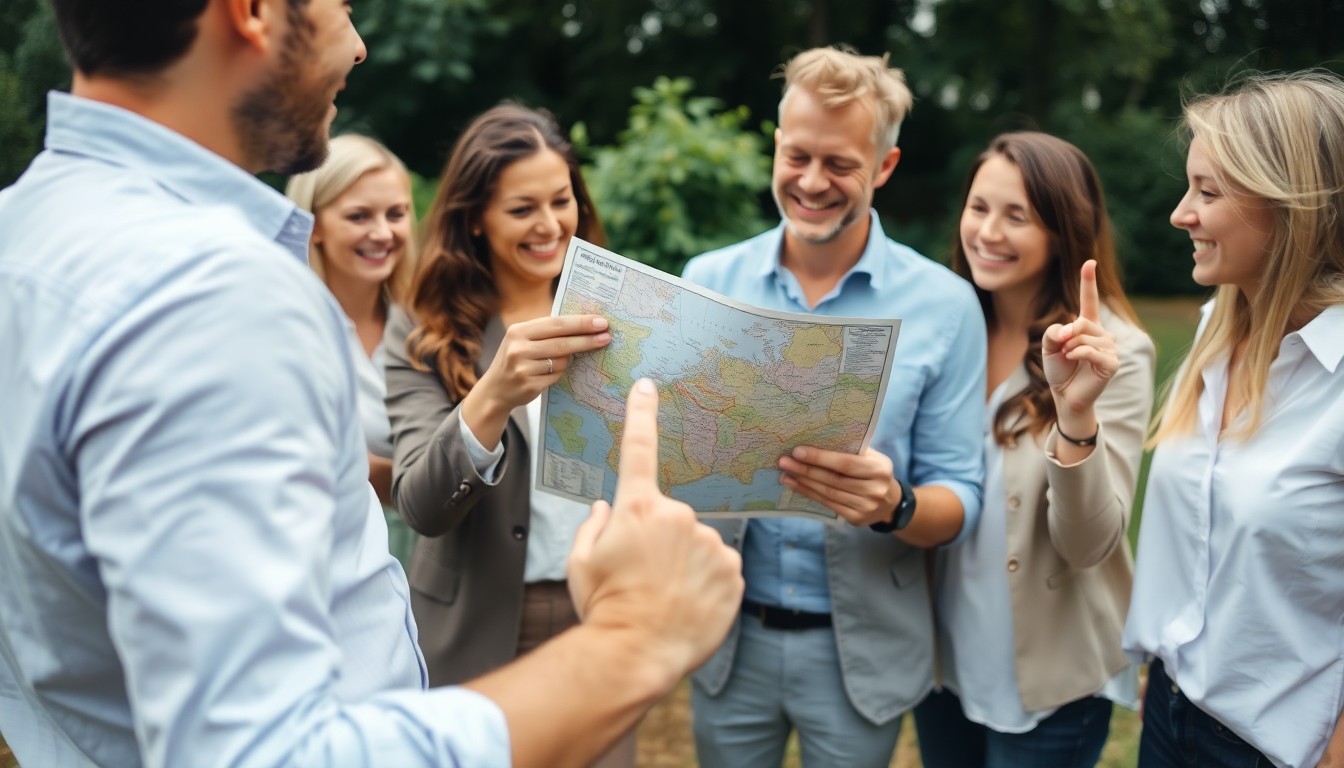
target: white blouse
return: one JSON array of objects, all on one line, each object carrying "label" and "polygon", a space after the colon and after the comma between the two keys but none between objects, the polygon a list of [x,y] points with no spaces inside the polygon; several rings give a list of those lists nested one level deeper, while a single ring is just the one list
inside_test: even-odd
[{"label": "white blouse", "polygon": [[[566,578],[567,559],[579,526],[588,516],[589,506],[553,494],[536,491],[535,474],[540,464],[538,452],[541,442],[539,430],[540,396],[526,405],[528,450],[531,458],[531,471],[528,477],[531,516],[525,555],[524,584],[548,580],[558,581]],[[481,477],[492,483],[504,453],[502,441],[493,451],[487,451],[469,428],[457,409],[460,427],[471,460]]]},{"label": "white blouse", "polygon": [[1204,382],[1193,435],[1162,441],[1153,457],[1138,545],[1135,580],[1123,645],[1135,662],[1160,657],[1169,675],[1189,699],[1281,766],[1316,766],[1344,704],[1344,367],[1344,304],[1330,308],[1299,331],[1286,335],[1269,372],[1262,426],[1248,442],[1218,439],[1228,380],[1226,359],[1200,372]]}]

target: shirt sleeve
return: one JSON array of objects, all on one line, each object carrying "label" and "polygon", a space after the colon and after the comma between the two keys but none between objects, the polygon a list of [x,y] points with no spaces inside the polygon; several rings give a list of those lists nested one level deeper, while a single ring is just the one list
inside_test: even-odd
[{"label": "shirt sleeve", "polygon": [[494,482],[499,464],[504,454],[503,443],[498,444],[494,450],[488,450],[479,441],[461,415],[461,410],[457,409],[457,416],[461,433],[473,466],[486,482]]},{"label": "shirt sleeve", "polygon": [[964,520],[958,535],[948,544],[956,544],[966,539],[979,521],[982,505],[984,471],[982,422],[986,384],[987,343],[984,319],[979,304],[968,286],[958,285],[956,294],[949,297],[947,312],[941,316],[948,322],[948,351],[942,366],[934,371],[928,386],[922,392],[912,431],[910,484],[914,486],[931,485],[946,487],[956,495],[962,504]]},{"label": "shirt sleeve", "polygon": [[358,468],[341,464],[344,439],[355,441],[353,383],[334,311],[298,264],[280,264],[274,247],[207,253],[145,292],[128,313],[101,334],[83,356],[71,383],[65,446],[78,473],[81,529],[92,557],[90,583],[106,592],[107,625],[125,679],[103,682],[124,687],[145,766],[507,766],[510,760],[506,725],[499,707],[473,692],[460,689],[387,690],[358,701],[340,700],[335,691],[344,652],[333,629],[332,548],[349,543],[351,522],[337,517],[337,473]]}]

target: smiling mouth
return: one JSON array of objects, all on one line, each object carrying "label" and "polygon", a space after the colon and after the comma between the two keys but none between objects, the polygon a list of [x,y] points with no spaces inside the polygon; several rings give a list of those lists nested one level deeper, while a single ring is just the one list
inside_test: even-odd
[{"label": "smiling mouth", "polygon": [[543,243],[525,243],[520,248],[534,255],[549,255],[555,252],[560,246],[561,240],[557,239]]},{"label": "smiling mouth", "polygon": [[1014,262],[1018,260],[1017,256],[1009,254],[1009,255],[994,254],[977,248],[974,252],[979,259],[985,262],[1000,264],[1004,264]]},{"label": "smiling mouth", "polygon": [[385,260],[391,256],[393,252],[391,248],[373,249],[363,248],[359,248],[355,250],[356,255],[362,259],[376,262],[380,262]]},{"label": "smiling mouth", "polygon": [[1194,240],[1192,241],[1195,253],[1202,253],[1213,249],[1215,245],[1214,241],[1200,240]]}]

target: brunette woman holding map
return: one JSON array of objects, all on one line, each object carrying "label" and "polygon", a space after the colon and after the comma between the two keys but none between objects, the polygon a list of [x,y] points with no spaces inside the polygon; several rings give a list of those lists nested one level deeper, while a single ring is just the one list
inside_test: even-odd
[{"label": "brunette woman holding map", "polygon": [[[550,317],[555,287],[571,237],[602,243],[602,229],[571,146],[550,114],[507,102],[480,115],[466,128],[450,155],[424,225],[421,259],[405,310],[393,313],[386,328],[387,402],[394,446],[392,498],[409,525],[420,534],[408,571],[412,605],[432,686],[460,683],[504,664],[578,622],[566,584],[566,562],[577,528],[588,516],[588,506],[533,491],[534,451],[539,442],[539,395],[560,377],[572,354],[601,348],[610,341],[606,319],[593,315]],[[633,766],[635,741],[632,731],[599,764],[605,766]]]},{"label": "brunette woman holding map", "polygon": [[1154,348],[1122,292],[1104,199],[1094,167],[1077,147],[1049,135],[1027,132],[997,136],[970,169],[952,261],[953,271],[974,282],[986,318],[988,337],[988,386],[984,437],[986,473],[982,522],[964,542],[940,551],[936,563],[937,617],[943,686],[915,709],[922,759],[929,768],[1032,765],[1047,768],[1095,766],[1108,735],[1112,703],[1137,706],[1137,678],[1119,645],[1133,576],[1126,531],[1153,396]]}]

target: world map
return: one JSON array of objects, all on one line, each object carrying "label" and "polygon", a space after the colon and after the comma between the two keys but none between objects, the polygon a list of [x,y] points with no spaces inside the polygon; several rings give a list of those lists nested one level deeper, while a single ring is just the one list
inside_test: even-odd
[{"label": "world map", "polygon": [[567,256],[552,314],[600,314],[609,321],[612,340],[605,349],[571,358],[568,369],[543,397],[541,471],[537,473],[537,488],[585,502],[614,496],[626,395],[637,379],[648,376],[659,386],[659,483],[664,492],[708,516],[783,514],[836,518],[827,508],[781,485],[777,459],[799,444],[854,453],[866,446],[877,417],[899,329],[899,320],[862,320],[773,312],[749,307],[575,238]]}]

